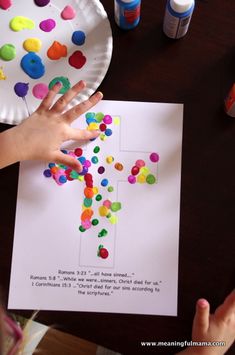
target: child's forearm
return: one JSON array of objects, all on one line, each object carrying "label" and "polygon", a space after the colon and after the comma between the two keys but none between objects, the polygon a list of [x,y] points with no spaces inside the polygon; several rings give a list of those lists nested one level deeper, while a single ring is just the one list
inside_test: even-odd
[{"label": "child's forearm", "polygon": [[3,168],[11,164],[18,162],[20,159],[20,153],[18,141],[18,136],[16,133],[16,127],[13,127],[1,133],[0,134],[0,168]]}]

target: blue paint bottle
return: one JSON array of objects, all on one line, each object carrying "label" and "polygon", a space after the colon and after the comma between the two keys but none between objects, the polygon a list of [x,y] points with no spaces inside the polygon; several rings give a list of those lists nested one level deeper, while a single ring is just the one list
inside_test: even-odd
[{"label": "blue paint bottle", "polygon": [[163,28],[164,33],[169,37],[174,39],[178,39],[182,37],[187,33],[188,29],[191,19],[195,4],[195,0],[168,0],[166,7]]},{"label": "blue paint bottle", "polygon": [[140,12],[141,0],[114,0],[115,12],[115,20],[118,26],[121,28],[126,30],[135,28],[138,24],[140,19]]}]

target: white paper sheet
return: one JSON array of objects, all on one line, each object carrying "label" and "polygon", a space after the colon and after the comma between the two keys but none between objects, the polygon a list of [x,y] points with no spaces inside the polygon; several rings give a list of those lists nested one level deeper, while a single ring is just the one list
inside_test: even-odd
[{"label": "white paper sheet", "polygon": [[[120,125],[111,125],[114,134],[105,141],[95,140],[85,147],[84,155],[88,158],[94,155],[93,150],[96,145],[100,146],[99,163],[91,167],[89,172],[93,173],[94,186],[98,186],[103,199],[100,203],[94,201],[94,212],[100,223],[82,234],[79,230],[82,207],[84,183],[77,180],[58,186],[52,178],[45,178],[42,173],[48,164],[37,162],[22,162],[20,168],[9,300],[8,308],[13,309],[66,310],[77,311],[110,312],[177,316],[178,269],[181,160],[183,113],[183,104],[107,101],[103,100],[94,108],[94,112],[102,112],[120,118]],[[132,185],[126,181],[133,165],[137,159],[143,159],[157,179],[157,183],[152,185],[136,183]],[[98,216],[98,206],[107,198],[113,201],[121,201],[122,209],[116,213],[119,221],[116,225],[110,224],[108,218]],[[109,250],[109,257],[105,260],[97,256],[97,251],[100,244]],[[100,180],[106,176],[114,189],[110,194],[106,188],[100,186]],[[157,152],[161,158],[156,164],[148,160],[151,152]],[[75,126],[86,127],[84,115],[76,121]],[[119,173],[114,167],[114,162],[121,162],[125,169]],[[103,227],[108,231],[108,236],[98,239],[98,234]],[[105,166],[106,170],[102,176],[96,172],[99,165]],[[111,154],[114,158],[113,164],[106,164],[105,160]]]}]

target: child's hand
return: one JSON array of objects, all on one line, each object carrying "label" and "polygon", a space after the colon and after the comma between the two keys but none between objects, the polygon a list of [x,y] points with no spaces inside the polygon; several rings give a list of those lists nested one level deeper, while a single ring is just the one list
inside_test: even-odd
[{"label": "child's hand", "polygon": [[85,101],[66,111],[67,106],[85,86],[84,82],[80,81],[65,94],[57,100],[55,104],[51,107],[53,100],[62,86],[58,82],[49,92],[47,96],[35,112],[30,117],[26,119],[19,125],[0,134],[0,167],[4,167],[17,161],[28,160],[40,160],[59,163],[69,166],[77,171],[81,171],[82,167],[79,161],[68,155],[64,154],[60,151],[62,143],[68,140],[88,140],[98,136],[100,132],[84,130],[73,128],[70,125],[76,118],[88,110],[100,101],[103,95],[98,92]]},{"label": "child's hand", "polygon": [[235,290],[228,295],[223,304],[216,309],[215,313],[210,315],[210,306],[208,302],[204,299],[200,299],[197,301],[195,317],[194,317],[192,333],[192,341],[199,342],[225,342],[225,346],[217,347],[219,346],[208,347],[204,346],[200,347],[191,347],[186,349],[178,354],[203,355],[220,355],[225,354],[230,347],[233,343],[235,339]]}]

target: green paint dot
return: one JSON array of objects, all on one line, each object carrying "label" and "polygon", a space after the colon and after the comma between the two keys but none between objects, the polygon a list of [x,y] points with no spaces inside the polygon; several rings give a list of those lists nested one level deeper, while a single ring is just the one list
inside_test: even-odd
[{"label": "green paint dot", "polygon": [[121,209],[121,203],[119,202],[113,202],[111,206],[111,210],[114,212],[116,212]]},{"label": "green paint dot", "polygon": [[94,153],[98,153],[100,151],[100,147],[98,146],[96,146],[93,151]]},{"label": "green paint dot", "polygon": [[114,190],[115,189],[111,186],[109,186],[107,190],[109,191],[107,192],[113,192]]},{"label": "green paint dot", "polygon": [[103,229],[99,232],[98,237],[105,237],[108,233],[109,232],[105,229]]},{"label": "green paint dot", "polygon": [[92,199],[90,198],[84,198],[84,202],[83,202],[85,207],[91,207],[92,203]]},{"label": "green paint dot", "polygon": [[70,176],[71,178],[76,179],[77,179],[79,174],[75,171],[73,171],[75,170],[71,171]]},{"label": "green paint dot", "polygon": [[10,44],[7,44],[3,45],[0,49],[0,58],[5,61],[9,61],[13,60],[16,56],[16,49],[14,45]]},{"label": "green paint dot", "polygon": [[92,221],[92,225],[96,226],[97,225],[99,224],[99,220],[97,219],[93,219]]},{"label": "green paint dot", "polygon": [[80,232],[85,232],[85,228],[84,230],[83,226],[80,225],[79,228]]},{"label": "green paint dot", "polygon": [[96,201],[98,201],[102,200],[102,195],[98,194],[96,197]]},{"label": "green paint dot", "polygon": [[146,177],[146,182],[149,184],[154,184],[156,181],[156,179],[154,175],[150,174]]},{"label": "green paint dot", "polygon": [[98,122],[101,122],[103,120],[104,116],[104,114],[100,112],[98,113],[96,113],[95,118]]},{"label": "green paint dot", "polygon": [[95,118],[95,113],[93,112],[88,112],[85,114],[85,118],[90,119],[91,118]]},{"label": "green paint dot", "polygon": [[61,77],[55,77],[49,84],[49,89],[53,89],[51,88],[58,82],[59,82],[63,85],[62,86],[59,92],[60,94],[64,94],[65,93],[70,89],[71,85],[69,79],[63,76],[59,76]]}]

